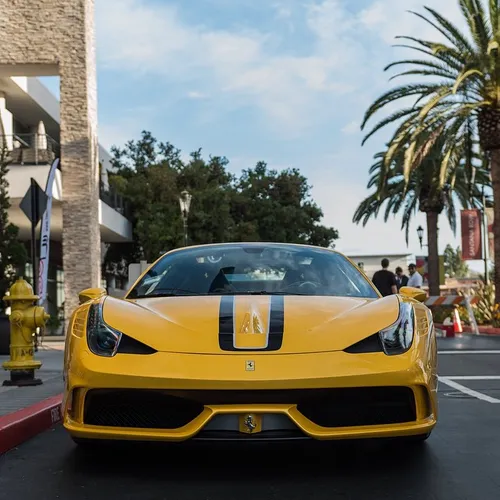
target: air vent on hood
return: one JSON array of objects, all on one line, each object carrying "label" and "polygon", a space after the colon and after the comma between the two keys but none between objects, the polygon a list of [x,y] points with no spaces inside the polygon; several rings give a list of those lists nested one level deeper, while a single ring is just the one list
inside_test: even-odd
[{"label": "air vent on hood", "polygon": [[383,350],[379,335],[378,333],[360,341],[345,349],[345,352],[354,354],[359,353],[366,353],[383,352]]},{"label": "air vent on hood", "polygon": [[145,344],[123,334],[122,336],[119,347],[117,352],[121,354],[131,354],[144,355],[153,354],[157,352],[156,350]]}]

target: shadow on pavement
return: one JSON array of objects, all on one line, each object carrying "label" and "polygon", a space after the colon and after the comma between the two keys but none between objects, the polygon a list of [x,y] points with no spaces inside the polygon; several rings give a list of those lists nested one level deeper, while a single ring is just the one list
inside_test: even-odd
[{"label": "shadow on pavement", "polygon": [[321,476],[325,477],[355,475],[371,475],[402,474],[402,478],[420,472],[424,474],[429,462],[430,443],[401,443],[373,441],[367,441],[326,443],[260,444],[253,443],[231,444],[208,443],[172,445],[123,444],[88,451],[74,446],[70,458],[77,470],[97,474],[101,471],[108,476],[132,476],[138,479],[158,478],[182,480],[189,479],[239,480],[274,478],[280,478]]}]

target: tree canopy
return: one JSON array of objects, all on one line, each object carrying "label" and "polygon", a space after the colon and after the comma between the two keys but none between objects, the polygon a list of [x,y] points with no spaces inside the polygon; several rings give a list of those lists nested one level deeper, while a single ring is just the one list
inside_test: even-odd
[{"label": "tree canopy", "polygon": [[188,222],[188,242],[193,245],[217,242],[258,241],[300,243],[331,247],[338,238],[337,230],[320,224],[324,213],[311,197],[310,188],[306,178],[296,168],[279,171],[271,169],[262,161],[236,176],[228,171],[228,158],[217,156],[203,157],[201,150],[193,151],[187,160],[181,159],[181,152],[170,143],[159,142],[150,132],[144,131],[139,139],[127,142],[123,148],[112,147],[114,173],[109,175],[109,186],[123,197],[130,207],[130,215],[133,225],[134,242],[130,244],[110,244],[105,259],[107,268],[121,261],[124,265],[143,258],[149,261],[155,260],[161,253],[183,245],[183,225],[179,203],[179,194],[184,190],[188,190],[192,196]]},{"label": "tree canopy", "polygon": [[462,258],[460,247],[457,247],[455,250],[449,243],[444,250],[444,260],[445,274],[452,278],[465,278],[469,276],[470,270],[466,262],[463,261]]},{"label": "tree canopy", "polygon": [[27,252],[22,242],[20,242],[18,237],[19,229],[8,221],[8,211],[10,207],[10,203],[8,195],[8,184],[7,177],[9,161],[7,148],[0,143],[0,311],[4,311],[4,303],[1,299],[9,288],[13,281],[19,268],[23,267],[27,259]]},{"label": "tree canopy", "polygon": [[[424,6],[422,12],[413,12],[422,22],[424,27],[433,28],[432,40],[405,35],[398,36],[398,46],[407,50],[409,55],[388,65],[385,69],[399,68],[391,80],[402,77],[405,81],[395,86],[376,99],[366,112],[362,124],[363,131],[374,118],[384,110],[385,114],[371,124],[363,142],[380,131],[391,127],[387,149],[384,154],[380,179],[382,185],[388,175],[395,157],[404,150],[403,175],[406,190],[411,182],[412,172],[422,167],[422,161],[438,137],[441,144],[439,187],[443,188],[453,157],[460,159],[468,173],[469,185],[473,188],[475,173],[481,163],[490,171],[495,211],[494,233],[495,237],[495,261],[500,260],[500,154],[500,32],[500,0],[456,0],[462,14],[463,30],[445,14]],[[496,302],[500,304],[500,268],[496,267],[495,277],[496,291]]]}]

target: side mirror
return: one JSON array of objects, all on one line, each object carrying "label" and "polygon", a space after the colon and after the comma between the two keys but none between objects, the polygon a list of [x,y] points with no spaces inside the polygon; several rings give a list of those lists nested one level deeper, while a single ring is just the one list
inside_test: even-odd
[{"label": "side mirror", "polygon": [[423,303],[427,300],[427,294],[424,290],[417,288],[405,286],[400,289],[399,293],[404,296],[407,297],[411,298],[420,302]]},{"label": "side mirror", "polygon": [[90,300],[95,300],[93,299],[99,298],[106,295],[107,293],[105,289],[101,288],[91,288],[83,290],[79,294],[79,303],[82,304]]}]

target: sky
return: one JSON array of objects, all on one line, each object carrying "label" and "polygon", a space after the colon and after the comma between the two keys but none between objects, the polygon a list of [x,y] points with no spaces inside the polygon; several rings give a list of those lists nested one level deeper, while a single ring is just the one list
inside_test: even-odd
[{"label": "sky", "polygon": [[[373,220],[365,227],[354,225],[351,220],[355,209],[367,194],[368,171],[375,153],[382,148],[387,135],[377,135],[362,147],[360,125],[364,112],[375,98],[394,84],[383,67],[396,59],[410,54],[395,46],[395,35],[412,35],[424,38],[439,39],[433,29],[408,11],[423,12],[423,4],[436,9],[461,25],[457,0],[96,0],[96,27],[98,78],[99,142],[107,148],[139,137],[141,130],[150,130],[159,140],[171,142],[186,154],[201,147],[204,154],[226,156],[234,173],[253,166],[260,160],[266,161],[271,169],[298,168],[309,181],[313,198],[324,211],[323,223],[336,228],[340,232],[336,248],[349,254],[411,253],[422,255],[416,231],[418,225],[425,227],[425,217],[420,213],[414,219],[407,247],[399,216],[388,221]],[[459,246],[460,229],[454,236],[444,215],[439,222],[440,252],[448,243]],[[48,85],[56,92],[56,85],[49,80]]]}]

